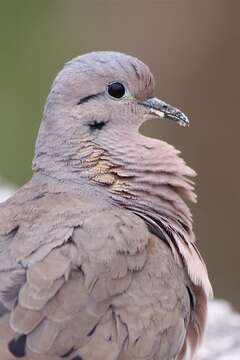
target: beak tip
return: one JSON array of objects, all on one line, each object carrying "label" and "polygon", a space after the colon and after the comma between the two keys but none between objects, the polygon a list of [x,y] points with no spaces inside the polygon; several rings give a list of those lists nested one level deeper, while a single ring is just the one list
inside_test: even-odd
[{"label": "beak tip", "polygon": [[190,122],[188,118],[185,114],[181,114],[181,118],[180,116],[179,121],[180,126],[184,126],[185,127],[190,125]]},{"label": "beak tip", "polygon": [[168,119],[176,121],[179,125],[184,126],[189,126],[189,120],[187,116],[180,110],[172,106],[167,104],[161,100],[160,100],[156,98],[151,98],[140,104],[147,106],[146,107],[149,109],[150,114],[154,114],[163,119]]}]

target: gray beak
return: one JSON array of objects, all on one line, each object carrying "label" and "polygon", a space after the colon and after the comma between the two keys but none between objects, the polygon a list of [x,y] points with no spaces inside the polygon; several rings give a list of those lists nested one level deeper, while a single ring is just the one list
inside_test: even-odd
[{"label": "gray beak", "polygon": [[148,108],[150,113],[159,117],[162,118],[173,120],[177,122],[181,125],[184,126],[189,125],[189,121],[186,115],[178,109],[173,107],[169,105],[163,101],[155,97],[147,100],[143,102],[141,102],[141,104]]}]

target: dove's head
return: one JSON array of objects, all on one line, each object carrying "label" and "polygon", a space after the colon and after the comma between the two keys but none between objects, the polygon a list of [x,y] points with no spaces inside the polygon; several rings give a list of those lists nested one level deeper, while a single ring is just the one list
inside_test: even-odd
[{"label": "dove's head", "polygon": [[[96,137],[102,133],[99,130],[107,131],[113,127],[121,132],[121,128],[130,130],[140,126],[148,117],[164,118],[174,120],[183,125],[188,124],[188,119],[182,112],[177,109],[154,97],[154,79],[148,67],[136,58],[121,53],[113,52],[93,52],[74,59],[67,63],[56,79],[51,90],[46,108],[45,114],[50,113],[51,126],[54,126],[53,122],[57,120],[58,126],[62,125],[62,130],[65,131],[64,126],[68,127],[73,118],[75,128],[81,128],[86,137],[88,132],[90,137]],[[66,118],[69,121],[65,124]]]},{"label": "dove's head", "polygon": [[138,171],[137,166],[141,167],[143,171],[150,167],[151,160],[156,163],[152,167],[156,173],[156,166],[161,166],[161,157],[170,154],[176,158],[176,151],[165,143],[142,136],[138,131],[143,122],[151,118],[173,120],[182,125],[188,124],[188,118],[179,110],[154,97],[154,79],[148,67],[143,63],[134,57],[115,52],[93,52],[76,58],[66,64],[53,83],[46,105],[36,147],[36,154],[34,164],[34,171],[52,174],[57,178],[76,177],[87,177],[98,182],[113,186],[113,182],[117,184],[119,190],[121,190],[121,177],[130,178],[129,164]]}]

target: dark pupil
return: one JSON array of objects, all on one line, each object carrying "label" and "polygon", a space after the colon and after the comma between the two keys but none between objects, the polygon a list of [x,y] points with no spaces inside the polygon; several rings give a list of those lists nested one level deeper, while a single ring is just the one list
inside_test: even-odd
[{"label": "dark pupil", "polygon": [[122,84],[118,82],[115,82],[108,85],[108,92],[112,97],[119,98],[123,97],[125,93],[125,89],[123,85]]}]

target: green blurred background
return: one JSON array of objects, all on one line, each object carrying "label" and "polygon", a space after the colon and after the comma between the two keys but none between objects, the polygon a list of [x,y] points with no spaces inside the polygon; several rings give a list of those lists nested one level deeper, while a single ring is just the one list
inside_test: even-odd
[{"label": "green blurred background", "polygon": [[240,28],[239,24],[240,2],[232,0],[197,0],[87,0],[44,0],[4,1],[0,0],[0,38],[1,42],[0,75],[0,175],[19,186],[31,177],[31,162],[34,151],[34,144],[45,100],[53,78],[67,60],[82,53],[95,50],[117,50],[137,56],[149,65],[155,75],[157,86],[155,94],[167,102],[184,110],[191,117],[191,126],[187,129],[181,128],[172,123],[158,122],[147,123],[143,130],[145,134],[167,140],[181,150],[184,157],[198,173],[197,188],[199,203],[193,209],[199,246],[208,265],[216,296],[230,300],[240,310],[240,292],[239,277],[240,269],[239,216],[239,146],[240,126],[239,109]]}]

